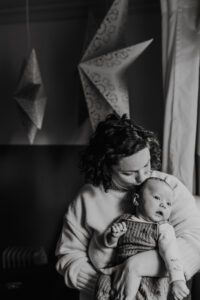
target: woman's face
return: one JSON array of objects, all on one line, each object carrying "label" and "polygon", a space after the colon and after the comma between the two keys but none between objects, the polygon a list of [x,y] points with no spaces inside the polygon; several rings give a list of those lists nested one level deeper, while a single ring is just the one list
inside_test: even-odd
[{"label": "woman's face", "polygon": [[139,185],[146,179],[150,176],[151,167],[150,162],[150,153],[148,148],[147,147],[130,156],[122,158],[119,163],[118,165],[113,166],[112,171],[113,169],[112,181],[120,187],[125,188],[129,188],[135,185]]}]

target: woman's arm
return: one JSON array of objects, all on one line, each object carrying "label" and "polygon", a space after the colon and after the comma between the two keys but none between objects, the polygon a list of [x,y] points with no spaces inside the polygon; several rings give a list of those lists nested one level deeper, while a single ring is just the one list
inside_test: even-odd
[{"label": "woman's arm", "polygon": [[65,216],[61,233],[60,238],[57,244],[56,251],[56,255],[58,258],[56,266],[57,271],[64,277],[65,282],[68,287],[75,288],[81,291],[93,293],[98,275],[94,268],[92,266],[89,260],[87,252],[89,241],[91,237],[91,232],[87,227],[82,224],[83,218],[81,218],[81,206],[78,202],[75,207],[70,206]]},{"label": "woman's arm", "polygon": [[142,252],[130,257],[123,263],[117,266],[110,268],[105,269],[104,273],[106,274],[110,274],[113,272],[117,273],[118,272],[122,272],[124,277],[126,277],[126,272],[128,276],[131,275],[131,272],[137,273],[139,277],[163,277],[167,276],[167,273],[164,262],[157,251],[155,250],[150,250],[148,251]]},{"label": "woman's arm", "polygon": [[185,186],[179,181],[174,190],[175,194],[175,198],[174,203],[172,207],[172,213],[170,221],[173,226],[175,230],[180,257],[182,261],[185,275],[188,281],[200,268],[200,214],[195,202],[194,198]]},{"label": "woman's arm", "polygon": [[187,281],[200,269],[200,214],[199,210],[196,205],[194,198],[187,188],[174,176],[162,172],[154,171],[151,176],[157,176],[167,181],[174,191],[174,199],[172,205],[172,212],[170,218],[170,222],[174,228],[177,239],[178,248],[183,266],[184,272]]},{"label": "woman's arm", "polygon": [[115,254],[114,249],[113,247],[108,247],[106,246],[104,241],[105,239],[105,233],[101,234],[96,234],[96,232],[93,236],[89,245],[88,252],[89,257],[94,267],[98,270],[102,269],[106,267],[112,266],[114,262],[115,258]]},{"label": "woman's arm", "polygon": [[96,269],[99,270],[106,267],[112,266],[115,262],[115,250],[117,246],[118,241],[121,236],[125,234],[126,230],[127,230],[126,223],[124,222],[115,221],[112,225],[107,228],[104,232],[99,234],[95,233],[94,234],[91,240],[88,251],[90,259]]},{"label": "woman's arm", "polygon": [[112,268],[105,269],[104,272],[106,274],[110,274],[114,272],[113,281],[113,289],[112,291],[113,295],[117,295],[117,299],[122,300],[127,300],[132,299],[132,295],[136,294],[135,293],[135,287],[133,283],[135,278],[139,278],[144,276],[153,277],[162,277],[166,276],[166,272],[165,265],[158,252],[154,250],[149,250],[151,251],[142,252],[135,255],[129,258],[122,264]]}]

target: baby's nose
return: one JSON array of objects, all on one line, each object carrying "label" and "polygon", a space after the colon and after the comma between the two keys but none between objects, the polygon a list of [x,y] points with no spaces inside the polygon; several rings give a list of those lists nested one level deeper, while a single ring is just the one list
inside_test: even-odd
[{"label": "baby's nose", "polygon": [[162,208],[166,208],[167,206],[165,202],[166,201],[162,201],[160,204],[160,205]]}]

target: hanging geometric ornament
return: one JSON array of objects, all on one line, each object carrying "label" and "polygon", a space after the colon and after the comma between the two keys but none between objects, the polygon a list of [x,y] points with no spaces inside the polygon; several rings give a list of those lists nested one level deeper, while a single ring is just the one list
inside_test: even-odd
[{"label": "hanging geometric ornament", "polygon": [[[94,35],[99,24],[97,24],[97,21],[91,9],[88,13],[87,23],[85,33],[84,42],[83,40],[82,54],[84,53],[87,48],[89,43]],[[86,119],[89,118],[88,111],[82,87],[80,81],[81,81],[80,76],[78,76],[77,81],[78,86],[77,88],[79,91],[79,98],[78,117],[78,124],[81,126],[84,121],[85,124]]]},{"label": "hanging geometric ornament", "polygon": [[41,76],[38,62],[35,50],[33,48],[28,59],[24,66],[20,79],[18,86],[14,94],[14,98],[18,105],[22,122],[27,132],[30,143],[33,144],[35,136],[38,129],[41,129],[45,110],[46,102],[46,97]]},{"label": "hanging geometric ornament", "polygon": [[27,132],[30,144],[33,144],[37,131],[37,130],[42,128],[42,126],[46,104],[46,97],[40,71],[35,49],[30,50],[31,48],[31,43],[29,23],[29,4],[28,0],[26,0],[26,14],[27,36],[27,52],[30,53],[28,59],[24,63],[20,77],[18,85],[14,94],[14,99],[16,100],[18,107],[23,126],[24,126]]},{"label": "hanging geometric ornament", "polygon": [[78,67],[86,101],[91,123],[93,129],[94,131],[99,121],[104,120],[108,114],[114,112],[119,115],[126,114],[130,117],[130,112],[128,92],[125,76],[125,72],[132,62],[136,60],[152,41],[150,40],[128,47],[122,49],[122,43],[124,40],[124,34],[125,22],[128,17],[128,0],[115,0],[105,17],[96,33],[85,52]]}]

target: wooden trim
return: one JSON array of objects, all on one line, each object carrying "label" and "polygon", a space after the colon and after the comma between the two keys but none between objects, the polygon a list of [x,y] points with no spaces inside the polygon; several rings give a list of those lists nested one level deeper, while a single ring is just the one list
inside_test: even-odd
[{"label": "wooden trim", "polygon": [[[113,0],[48,0],[29,0],[30,14],[30,21],[34,22],[37,21],[60,20],[86,18],[90,9],[98,11],[98,15],[104,15],[111,4]],[[25,0],[0,0],[0,23],[6,23],[25,22]],[[129,4],[130,6],[130,13],[143,13],[160,12],[160,7],[159,0],[130,0]]]}]

